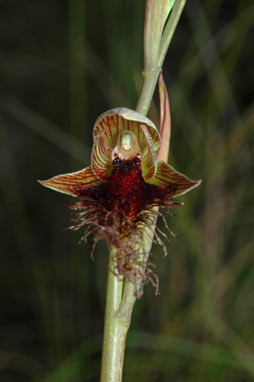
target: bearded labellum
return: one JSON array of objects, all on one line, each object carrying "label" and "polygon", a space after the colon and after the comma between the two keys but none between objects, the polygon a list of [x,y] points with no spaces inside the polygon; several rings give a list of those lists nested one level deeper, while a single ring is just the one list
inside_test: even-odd
[{"label": "bearded labellum", "polygon": [[156,153],[160,145],[160,136],[153,122],[135,111],[125,108],[117,108],[108,111],[100,116],[95,123],[93,133],[94,141],[92,153],[91,166],[73,173],[56,176],[48,180],[38,181],[43,185],[52,189],[72,196],[79,199],[69,207],[76,211],[76,215],[72,229],[84,228],[83,239],[93,233],[95,242],[105,238],[107,245],[116,247],[115,271],[116,275],[125,277],[135,283],[137,276],[137,268],[144,284],[150,277],[146,265],[141,263],[142,243],[142,230],[152,224],[157,211],[154,207],[163,207],[169,210],[174,204],[180,204],[174,199],[198,186],[201,181],[195,181],[178,172],[165,162],[157,160]]}]

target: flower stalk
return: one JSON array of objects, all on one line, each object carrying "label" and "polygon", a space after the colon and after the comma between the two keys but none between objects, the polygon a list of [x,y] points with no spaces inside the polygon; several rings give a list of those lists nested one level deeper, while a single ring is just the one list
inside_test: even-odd
[{"label": "flower stalk", "polygon": [[105,318],[103,348],[102,360],[101,377],[101,381],[121,381],[121,379],[123,364],[125,344],[125,340],[128,329],[128,325],[125,325],[119,318],[118,313],[122,296],[122,292],[123,282],[115,274],[112,270],[114,270],[114,264],[116,252],[116,248],[112,247],[110,251],[109,260],[109,266],[107,284]]},{"label": "flower stalk", "polygon": [[[107,294],[106,295],[106,307],[104,333],[101,376],[101,382],[121,382],[126,338],[127,333],[130,326],[132,311],[137,298],[137,285],[127,280],[123,288],[122,282],[110,271],[110,265],[116,249],[112,248],[110,253],[109,262]],[[173,10],[167,22],[163,33],[164,24],[172,7],[166,9],[168,1],[157,2],[164,5],[159,10],[162,21],[158,28],[158,18],[152,7],[157,6],[155,2],[147,0],[144,36],[144,60],[143,83],[139,98],[136,107],[136,111],[142,114],[146,115],[149,109],[167,50],[184,7],[186,0],[176,0]],[[164,135],[159,153],[159,159],[166,161],[168,156],[170,140],[170,115],[168,98],[166,88],[161,74],[161,79],[159,83],[159,87],[161,111],[161,131]],[[155,213],[152,223],[149,228],[144,228],[145,244],[144,257],[143,261],[146,263],[150,253],[153,241],[153,234],[150,233],[155,231],[157,216]],[[156,29],[157,35],[153,45],[154,49],[152,53],[148,51],[151,46],[148,35],[152,36],[154,27]],[[153,28],[151,28],[151,23],[148,17],[153,18]],[[142,288],[141,282],[138,288]],[[158,207],[153,208],[158,211]],[[146,30],[150,27],[149,31]]]}]

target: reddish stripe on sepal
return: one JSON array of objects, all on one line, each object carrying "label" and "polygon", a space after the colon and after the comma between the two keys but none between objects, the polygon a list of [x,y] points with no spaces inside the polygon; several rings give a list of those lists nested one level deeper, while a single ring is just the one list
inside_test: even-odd
[{"label": "reddish stripe on sepal", "polygon": [[90,166],[86,168],[79,171],[56,176],[44,181],[38,180],[39,183],[46,187],[62,193],[64,193],[72,196],[77,197],[77,190],[81,187],[86,188],[99,185],[101,183],[92,170]]},{"label": "reddish stripe on sepal", "polygon": [[191,179],[177,171],[172,167],[164,162],[158,160],[157,165],[157,170],[155,176],[152,178],[147,180],[148,183],[156,185],[163,187],[169,187],[173,190],[172,193],[172,197],[178,196],[187,192],[197,187],[201,184],[201,180],[196,181]]}]

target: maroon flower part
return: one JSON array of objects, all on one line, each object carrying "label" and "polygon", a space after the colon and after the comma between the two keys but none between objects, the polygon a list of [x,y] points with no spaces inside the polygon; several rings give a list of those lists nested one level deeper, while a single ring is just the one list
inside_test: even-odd
[{"label": "maroon flower part", "polygon": [[[135,283],[136,277],[142,278],[144,284],[149,278],[152,282],[152,272],[143,262],[141,254],[144,250],[142,240],[144,226],[152,226],[158,211],[155,207],[163,207],[169,210],[173,205],[181,203],[175,201],[175,197],[183,194],[198,186],[201,182],[192,180],[177,171],[163,161],[157,161],[156,152],[160,146],[160,136],[153,122],[137,112],[124,108],[117,108],[102,114],[95,123],[93,132],[94,142],[92,153],[91,166],[76,172],[57,176],[39,183],[51,189],[73,196],[79,200],[69,207],[77,212],[72,229],[86,228],[83,237],[84,238],[93,233],[95,244],[98,240],[105,239],[109,247],[113,246],[116,248],[115,273],[119,276],[123,275]],[[155,232],[155,240],[161,241]]]}]

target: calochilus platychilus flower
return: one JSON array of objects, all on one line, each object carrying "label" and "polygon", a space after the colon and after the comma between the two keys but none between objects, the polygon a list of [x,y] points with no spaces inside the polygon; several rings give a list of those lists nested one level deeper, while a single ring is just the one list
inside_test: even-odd
[{"label": "calochilus platychilus flower", "polygon": [[[135,282],[135,265],[139,264],[142,247],[142,231],[145,226],[151,226],[158,211],[155,207],[164,207],[168,211],[174,204],[181,204],[174,199],[200,185],[200,181],[194,181],[185,176],[163,161],[157,159],[156,154],[160,146],[160,134],[152,121],[138,112],[125,108],[115,108],[104,113],[96,120],[93,131],[94,140],[91,159],[91,165],[79,171],[56,176],[50,179],[38,182],[49,188],[71,196],[78,200],[69,207],[77,212],[71,229],[85,228],[83,238],[93,233],[95,242],[104,238],[109,246],[115,246],[116,250],[115,272],[118,276],[122,275]],[[142,275],[144,282],[149,278],[144,266]]]}]

